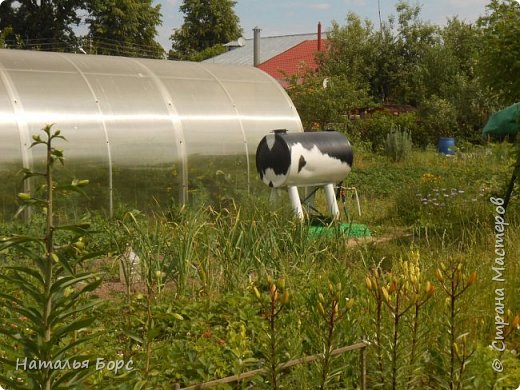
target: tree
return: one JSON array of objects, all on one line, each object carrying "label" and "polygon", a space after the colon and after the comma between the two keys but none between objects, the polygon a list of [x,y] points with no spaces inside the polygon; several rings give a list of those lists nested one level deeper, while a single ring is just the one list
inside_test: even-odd
[{"label": "tree", "polygon": [[205,59],[199,54],[205,51],[208,56],[215,52],[222,51],[221,45],[237,39],[241,36],[242,31],[239,25],[239,19],[236,15],[233,8],[237,2],[232,0],[184,0],[180,7],[180,11],[184,14],[184,22],[181,28],[175,31],[170,38],[172,41],[172,49],[170,52],[170,58],[175,59]]},{"label": "tree", "polygon": [[484,124],[484,120],[497,104],[490,91],[481,81],[477,73],[479,50],[481,43],[482,30],[476,24],[472,24],[461,21],[457,18],[449,19],[447,24],[441,31],[444,53],[444,74],[450,77],[445,77],[439,89],[439,95],[449,100],[455,108],[457,115],[457,131],[455,135],[476,140],[481,139],[480,130]]},{"label": "tree", "polygon": [[[420,135],[425,142],[436,142],[436,138],[442,135],[456,136],[474,140],[480,140],[480,129],[486,116],[497,103],[477,73],[479,53],[483,33],[479,26],[453,18],[443,27],[423,22],[420,17],[420,6],[401,0],[396,7],[396,16],[392,16],[376,30],[370,22],[361,20],[356,14],[348,13],[344,27],[334,23],[329,36],[329,50],[319,56],[319,71],[311,76],[305,76],[303,85],[292,84],[291,95],[304,121],[319,123],[321,128],[327,122],[334,121],[354,108],[365,108],[373,103],[398,103],[411,105],[417,108],[418,130],[413,133],[415,142]],[[514,25],[517,39],[507,47],[520,47],[520,22]],[[320,89],[320,79],[334,80],[333,87],[326,90]],[[505,72],[518,80],[520,72],[508,72],[514,66],[511,62]],[[515,52],[516,66],[520,66],[520,50]],[[343,92],[347,96],[358,96],[343,102]],[[512,15],[510,11],[507,25],[512,25]],[[377,137],[372,137],[373,146],[379,142]],[[366,105],[352,106],[349,102]]]},{"label": "tree", "polygon": [[399,101],[400,100],[396,94],[397,87],[401,82],[398,71],[402,66],[402,61],[399,55],[398,47],[396,43],[396,38],[393,33],[394,21],[392,17],[387,21],[382,23],[378,36],[374,41],[374,45],[376,49],[376,54],[374,58],[374,66],[375,70],[374,75],[371,81],[371,91],[376,101],[384,103],[387,102]]},{"label": "tree", "polygon": [[331,124],[341,123],[349,112],[360,107],[366,107],[371,103],[366,89],[361,87],[344,75],[332,76],[325,76],[321,73],[317,73],[307,72],[302,83],[298,76],[294,76],[288,80],[290,85],[288,91],[289,94],[298,111],[300,117],[305,128],[324,130]]},{"label": "tree", "polygon": [[452,103],[446,99],[433,95],[423,102],[419,108],[419,114],[421,118],[423,126],[426,131],[425,138],[431,143],[435,143],[439,137],[454,136],[457,128],[457,113]]},{"label": "tree", "polygon": [[85,0],[27,0],[23,1],[5,0],[0,4],[0,28],[3,32],[7,27],[12,27],[12,32],[5,40],[7,47],[22,45],[23,48],[30,49],[73,51],[77,48],[77,39],[73,30],[74,25],[78,26],[81,20],[79,13],[85,6]]},{"label": "tree", "polygon": [[90,0],[89,7],[90,16],[86,19],[89,25],[88,41],[83,44],[92,52],[97,54],[114,55],[133,57],[162,58],[165,51],[155,39],[157,35],[157,26],[162,23],[161,18],[160,5],[152,6],[152,0]]},{"label": "tree", "polygon": [[460,20],[456,17],[448,19],[446,26],[440,31],[444,47],[449,51],[449,53],[457,59],[457,64],[459,69],[466,74],[473,76],[477,62],[478,48],[480,45],[480,39],[481,31],[479,27],[474,24],[468,23]]},{"label": "tree", "polygon": [[367,86],[375,101],[417,104],[421,98],[421,81],[418,75],[418,68],[429,49],[440,41],[437,28],[420,20],[420,9],[418,5],[413,6],[404,1],[400,1],[397,5],[397,17],[390,17],[388,22],[382,23],[378,32],[369,21],[362,21],[356,14],[348,13],[345,26],[340,26],[335,23],[328,37],[330,44],[328,53],[323,59],[321,68],[332,74],[345,74],[350,80],[354,80],[361,86]]},{"label": "tree", "polygon": [[320,69],[322,74],[328,76],[345,75],[350,82],[364,88],[368,88],[370,80],[374,77],[375,70],[374,61],[376,54],[377,48],[372,24],[368,21],[362,21],[358,16],[353,13],[348,13],[346,20],[346,24],[343,28],[333,21],[331,32],[328,34],[329,46],[329,50],[320,60]]},{"label": "tree", "polygon": [[2,48],[6,47],[6,40],[13,32],[13,28],[9,26],[10,27],[6,27],[0,31],[0,48]]},{"label": "tree", "polygon": [[401,81],[395,87],[394,96],[399,96],[399,102],[415,105],[418,105],[424,96],[420,93],[422,92],[421,78],[417,77],[419,68],[423,59],[431,48],[439,43],[438,27],[424,22],[419,17],[421,9],[419,5],[412,6],[405,1],[401,0],[397,5],[398,34],[396,43],[398,56],[400,61],[395,73],[395,78]]},{"label": "tree", "polygon": [[493,0],[487,5],[490,15],[480,18],[478,23],[483,29],[483,33],[479,64],[479,68],[482,79],[487,85],[498,97],[504,105],[510,104],[520,100],[520,4],[514,0]]}]

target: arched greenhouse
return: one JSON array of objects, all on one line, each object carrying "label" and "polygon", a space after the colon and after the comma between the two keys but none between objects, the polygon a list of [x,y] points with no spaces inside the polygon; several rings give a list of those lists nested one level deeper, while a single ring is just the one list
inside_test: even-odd
[{"label": "arched greenhouse", "polygon": [[61,130],[67,141],[59,144],[65,154],[65,167],[60,169],[62,179],[90,179],[88,206],[111,212],[119,203],[145,209],[152,202],[171,202],[185,203],[192,200],[229,196],[238,191],[247,191],[258,182],[254,156],[259,140],[272,130],[282,128],[292,132],[303,131],[300,119],[290,99],[280,85],[263,71],[251,67],[115,57],[13,50],[0,50],[0,179],[1,213],[4,219],[13,209],[17,192],[23,190],[21,178],[17,173],[22,167],[43,170],[44,152],[43,148],[30,148],[33,134],[39,134],[44,125],[54,123],[54,128]]}]

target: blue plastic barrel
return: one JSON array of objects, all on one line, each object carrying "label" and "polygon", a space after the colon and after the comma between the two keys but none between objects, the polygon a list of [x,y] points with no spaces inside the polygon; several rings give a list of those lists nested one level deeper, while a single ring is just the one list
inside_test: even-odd
[{"label": "blue plastic barrel", "polygon": [[446,155],[454,155],[455,153],[455,140],[454,138],[446,137],[441,137],[438,142],[438,152]]}]

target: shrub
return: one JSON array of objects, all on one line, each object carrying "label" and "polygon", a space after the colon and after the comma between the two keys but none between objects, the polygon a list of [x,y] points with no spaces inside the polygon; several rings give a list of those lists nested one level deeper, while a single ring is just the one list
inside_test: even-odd
[{"label": "shrub", "polygon": [[445,137],[455,136],[457,131],[457,113],[454,106],[447,100],[434,95],[428,100],[422,103],[419,109],[419,116],[422,124],[423,130],[422,134],[418,134],[420,138],[414,138],[414,141],[424,146],[428,143],[436,144],[439,137],[447,136]]},{"label": "shrub", "polygon": [[411,137],[410,133],[406,131],[402,131],[398,128],[393,130],[387,135],[385,145],[385,154],[389,157],[395,162],[404,160],[408,157],[410,153],[412,148],[412,144]]},{"label": "shrub", "polygon": [[356,120],[352,125],[352,132],[356,138],[362,141],[371,143],[373,151],[379,151],[383,149],[385,145],[386,135],[388,131],[394,128],[399,128],[410,133],[412,135],[418,131],[418,127],[415,113],[408,113],[397,116],[382,112],[377,112],[364,119]]}]

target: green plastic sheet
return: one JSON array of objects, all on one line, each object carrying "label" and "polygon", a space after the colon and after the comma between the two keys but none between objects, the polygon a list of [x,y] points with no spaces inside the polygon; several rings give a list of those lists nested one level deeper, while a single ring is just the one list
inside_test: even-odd
[{"label": "green plastic sheet", "polygon": [[520,131],[520,101],[510,106],[491,115],[488,121],[483,129],[483,134],[488,135],[502,135],[515,134]]},{"label": "green plastic sheet", "polygon": [[309,228],[309,237],[318,237],[323,236],[328,238],[332,238],[338,235],[346,236],[354,238],[371,237],[371,233],[367,226],[363,224],[355,224],[344,223],[336,225],[328,226],[311,225]]}]

